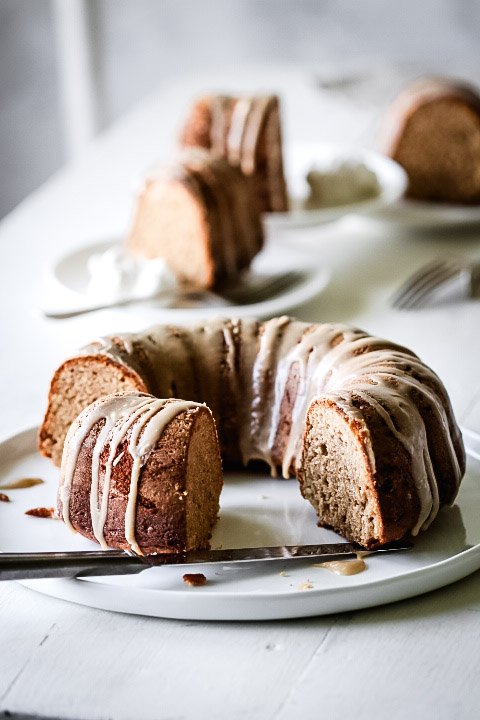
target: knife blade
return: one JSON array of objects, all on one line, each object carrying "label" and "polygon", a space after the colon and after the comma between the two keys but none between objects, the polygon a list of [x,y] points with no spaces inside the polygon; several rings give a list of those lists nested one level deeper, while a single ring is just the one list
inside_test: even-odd
[{"label": "knife blade", "polygon": [[368,551],[353,543],[343,543],[227,549],[192,551],[139,556],[132,552],[120,550],[28,553],[0,553],[0,580],[26,580],[48,578],[79,578],[93,576],[136,574],[154,566],[240,563],[277,560],[287,561],[310,558],[324,562],[355,559],[360,551],[370,554],[383,553],[411,549],[413,544],[406,541],[395,541]]}]

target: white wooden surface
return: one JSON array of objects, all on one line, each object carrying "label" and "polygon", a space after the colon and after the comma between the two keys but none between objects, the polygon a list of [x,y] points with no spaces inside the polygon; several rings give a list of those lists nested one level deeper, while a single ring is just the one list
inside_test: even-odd
[{"label": "white wooden surface", "polygon": [[[116,719],[245,718],[249,720],[331,717],[380,718],[478,718],[480,702],[480,572],[451,587],[396,605],[336,616],[284,622],[238,624],[167,621],[102,612],[44,597],[11,582],[0,585],[0,712],[91,720]],[[286,139],[371,141],[379,107],[354,106],[342,95],[320,96],[309,74],[275,68],[260,71],[187,78],[163,89],[98,140],[80,164],[66,169],[27,200],[0,224],[0,240],[3,256],[0,272],[2,337],[0,385],[1,398],[0,438],[40,421],[51,371],[64,356],[104,327],[114,332],[108,313],[59,323],[43,321],[38,311],[42,265],[59,253],[93,240],[124,233],[132,207],[130,180],[135,171],[166,155],[185,105],[200,87],[276,88],[284,92]],[[442,252],[480,253],[479,231],[438,233],[416,236],[367,222],[347,220],[340,225],[313,231],[305,238],[283,238],[332,268],[333,280],[326,293],[295,313],[303,319],[348,321],[411,346],[444,377],[460,419],[480,430],[480,383],[478,378],[480,306],[474,302],[412,314],[393,313],[386,303],[391,290],[420,263]]]}]

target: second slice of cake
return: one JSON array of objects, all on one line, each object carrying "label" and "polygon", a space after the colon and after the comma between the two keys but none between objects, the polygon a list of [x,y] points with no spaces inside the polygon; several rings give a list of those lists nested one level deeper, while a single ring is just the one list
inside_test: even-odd
[{"label": "second slice of cake", "polygon": [[148,176],[139,195],[133,224],[125,246],[129,254],[150,258],[163,258],[180,281],[207,288],[217,287],[236,279],[263,246],[263,231],[260,214],[252,180],[222,158],[216,158],[208,152],[197,149],[184,152],[177,163],[157,169]]}]

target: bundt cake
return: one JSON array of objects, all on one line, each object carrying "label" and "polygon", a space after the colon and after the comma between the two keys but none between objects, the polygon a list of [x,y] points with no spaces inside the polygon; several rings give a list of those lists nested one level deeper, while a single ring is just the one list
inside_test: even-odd
[{"label": "bundt cake", "polygon": [[263,460],[275,471],[280,466],[284,477],[297,476],[302,494],[310,500],[324,524],[368,548],[427,528],[442,505],[453,503],[466,466],[461,436],[445,389],[438,377],[407,349],[342,324],[309,324],[282,316],[262,323],[254,320],[217,320],[190,327],[156,326],[140,334],[108,337],[89,345],[58,368],[52,380],[47,411],[39,436],[40,451],[59,465],[67,429],[77,414],[96,398],[118,390],[149,392],[159,397],[180,397],[208,404],[216,421],[222,454],[225,464]]},{"label": "bundt cake", "polygon": [[263,246],[263,229],[253,182],[237,168],[230,166],[224,158],[215,158],[206,151],[197,149],[183,152],[177,163],[157,169],[148,176],[139,194],[133,225],[126,241],[126,251],[131,255],[149,258],[163,258],[179,279],[200,287],[211,288],[236,279],[241,271],[249,267],[251,261]]},{"label": "bundt cake", "polygon": [[280,212],[288,210],[287,192],[283,169],[281,128],[278,97],[274,95],[242,96],[235,97],[220,95],[205,95],[197,100],[191,109],[181,136],[181,144],[186,147],[203,147],[211,150],[215,155],[225,157],[231,165],[238,166],[244,174],[254,177],[262,211],[269,212]]},{"label": "bundt cake", "polygon": [[380,149],[404,167],[409,177],[408,197],[421,200],[469,204],[480,203],[480,97],[473,89],[463,84],[446,79],[430,78],[415,82],[403,90],[388,110],[379,140]]},{"label": "bundt cake", "polygon": [[101,544],[104,549],[108,546],[133,550],[139,553],[167,552],[206,548],[219,508],[219,497],[223,482],[220,457],[214,421],[208,408],[195,402],[172,399],[163,400],[144,393],[130,392],[112,394],[98,400],[84,409],[69,429],[64,446],[58,500],[59,514],[69,528]]}]

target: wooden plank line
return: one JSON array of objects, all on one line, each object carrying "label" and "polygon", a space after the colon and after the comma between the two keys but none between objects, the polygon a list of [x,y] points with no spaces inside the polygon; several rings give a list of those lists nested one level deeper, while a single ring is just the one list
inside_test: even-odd
[{"label": "wooden plank line", "polygon": [[27,667],[30,663],[30,658],[28,658],[8,685],[5,690],[3,694],[0,698],[0,703],[3,703],[6,699]]},{"label": "wooden plank line", "polygon": [[321,653],[322,649],[331,633],[340,620],[340,616],[334,616],[333,621],[321,639],[318,645],[314,650],[304,667],[303,671],[300,673],[295,682],[291,687],[289,692],[284,698],[276,710],[271,720],[276,720],[280,715],[288,704],[295,693],[298,686],[300,686],[304,678],[308,673],[312,665]]},{"label": "wooden plank line", "polygon": [[56,625],[56,623],[54,622],[49,629],[47,633],[40,642],[38,646],[38,647],[42,647],[43,645],[49,637],[49,636],[53,629]]}]

